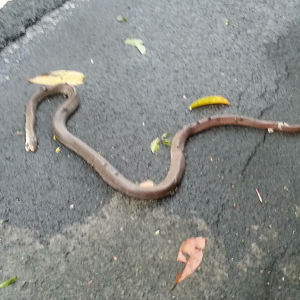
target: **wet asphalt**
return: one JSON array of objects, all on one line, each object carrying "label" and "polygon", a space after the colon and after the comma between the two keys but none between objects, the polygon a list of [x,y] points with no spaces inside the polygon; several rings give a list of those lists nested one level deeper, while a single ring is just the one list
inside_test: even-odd
[{"label": "wet asphalt", "polygon": [[[300,25],[299,20],[300,6],[298,1],[189,1],[137,1],[77,0],[72,1],[11,1],[0,12],[0,146],[0,282],[13,276],[20,276],[15,284],[0,290],[0,300],[31,299],[190,299],[216,300],[225,299],[295,300],[300,298],[300,136],[239,127],[225,127],[212,129],[190,139],[186,147],[186,167],[184,177],[175,194],[158,201],[141,201],[125,197],[108,186],[82,159],[52,138],[51,118],[63,97],[50,98],[42,103],[37,114],[37,131],[39,146],[37,153],[27,153],[24,148],[25,104],[38,86],[29,84],[27,79],[53,70],[68,69],[83,72],[87,78],[78,89],[82,105],[68,123],[69,130],[98,151],[125,176],[135,182],[151,179],[157,183],[163,179],[169,167],[170,149],[164,146],[156,155],[150,152],[151,141],[165,132],[176,132],[181,126],[211,115],[222,114],[236,114],[291,123],[300,123]],[[202,263],[196,272],[169,292],[182,265],[176,261],[181,242],[192,236],[209,236]],[[189,104],[198,98],[208,95],[222,95],[231,102],[231,106],[208,106],[189,112]],[[145,55],[123,42],[130,37],[143,39],[147,51]],[[128,21],[120,24],[115,18],[120,14]]]}]

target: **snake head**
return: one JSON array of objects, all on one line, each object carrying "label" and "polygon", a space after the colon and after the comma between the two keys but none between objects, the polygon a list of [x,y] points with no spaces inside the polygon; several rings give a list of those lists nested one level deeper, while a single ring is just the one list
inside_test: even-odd
[{"label": "snake head", "polygon": [[37,149],[37,140],[35,136],[33,137],[28,138],[26,135],[25,150],[28,152],[35,152]]}]

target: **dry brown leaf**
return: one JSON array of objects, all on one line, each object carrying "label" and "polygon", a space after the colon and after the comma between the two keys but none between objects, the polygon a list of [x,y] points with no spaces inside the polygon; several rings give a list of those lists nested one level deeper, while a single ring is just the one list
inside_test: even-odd
[{"label": "dry brown leaf", "polygon": [[[201,262],[203,258],[203,250],[204,250],[207,239],[208,238],[200,237],[192,237],[183,242],[180,248],[177,259],[178,262],[183,262],[185,265],[183,269],[180,273],[177,274],[176,281],[174,285],[171,289],[172,290],[175,288],[178,283],[182,281],[188,277],[197,269]],[[188,255],[188,258],[185,256]]]}]

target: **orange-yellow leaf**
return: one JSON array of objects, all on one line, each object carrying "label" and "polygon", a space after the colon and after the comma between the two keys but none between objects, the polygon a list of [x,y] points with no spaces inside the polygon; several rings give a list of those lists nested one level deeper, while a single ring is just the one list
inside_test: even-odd
[{"label": "orange-yellow leaf", "polygon": [[155,185],[153,181],[149,180],[139,183],[139,186],[144,187],[153,187]]},{"label": "orange-yellow leaf", "polygon": [[216,104],[220,104],[231,105],[229,101],[225,98],[220,96],[208,96],[199,99],[192,103],[189,108],[191,110],[198,107],[206,105]]},{"label": "orange-yellow leaf", "polygon": [[71,85],[80,85],[83,83],[84,77],[85,77],[83,73],[75,71],[69,70],[56,70],[58,71],[53,71],[49,73],[40,75],[33,78],[29,79],[29,82],[36,84],[39,84],[48,86],[52,86],[58,84],[67,83]]},{"label": "orange-yellow leaf", "polygon": [[[207,239],[208,238],[200,237],[193,238],[195,237],[187,239],[184,243],[183,241],[179,251],[177,259],[178,262],[183,262],[185,265],[183,269],[180,273],[177,274],[176,281],[174,285],[170,290],[174,289],[177,284],[181,281],[182,281],[188,277],[197,269],[201,262],[203,258],[203,250],[204,250]],[[188,258],[185,256],[188,255]]]}]

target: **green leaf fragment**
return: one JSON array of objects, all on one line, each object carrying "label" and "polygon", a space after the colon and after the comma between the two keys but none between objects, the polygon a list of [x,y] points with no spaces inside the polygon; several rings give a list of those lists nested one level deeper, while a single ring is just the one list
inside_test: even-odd
[{"label": "green leaf fragment", "polygon": [[147,53],[146,52],[146,49],[144,45],[144,42],[140,39],[131,39],[127,38],[125,41],[126,46],[127,45],[134,46],[143,54]]},{"label": "green leaf fragment", "polygon": [[140,39],[132,39],[128,38],[125,40],[125,44],[127,45],[136,46],[136,44],[143,44],[143,41]]},{"label": "green leaf fragment", "polygon": [[144,45],[140,44],[137,44],[136,46],[139,51],[144,55],[146,53],[146,49]]},{"label": "green leaf fragment", "polygon": [[0,288],[4,288],[7,287],[12,284],[16,282],[16,280],[20,277],[14,276],[16,277],[13,277],[4,281],[0,284]]},{"label": "green leaf fragment", "polygon": [[122,23],[123,23],[127,22],[126,18],[122,17],[124,16],[119,15],[116,17],[117,21],[118,21]]},{"label": "green leaf fragment", "polygon": [[160,147],[160,140],[158,137],[152,141],[150,146],[152,153],[155,153],[159,151]]},{"label": "green leaf fragment", "polygon": [[172,137],[170,132],[166,132],[168,133],[164,133],[161,137],[162,143],[167,146],[171,146],[172,141]]}]

